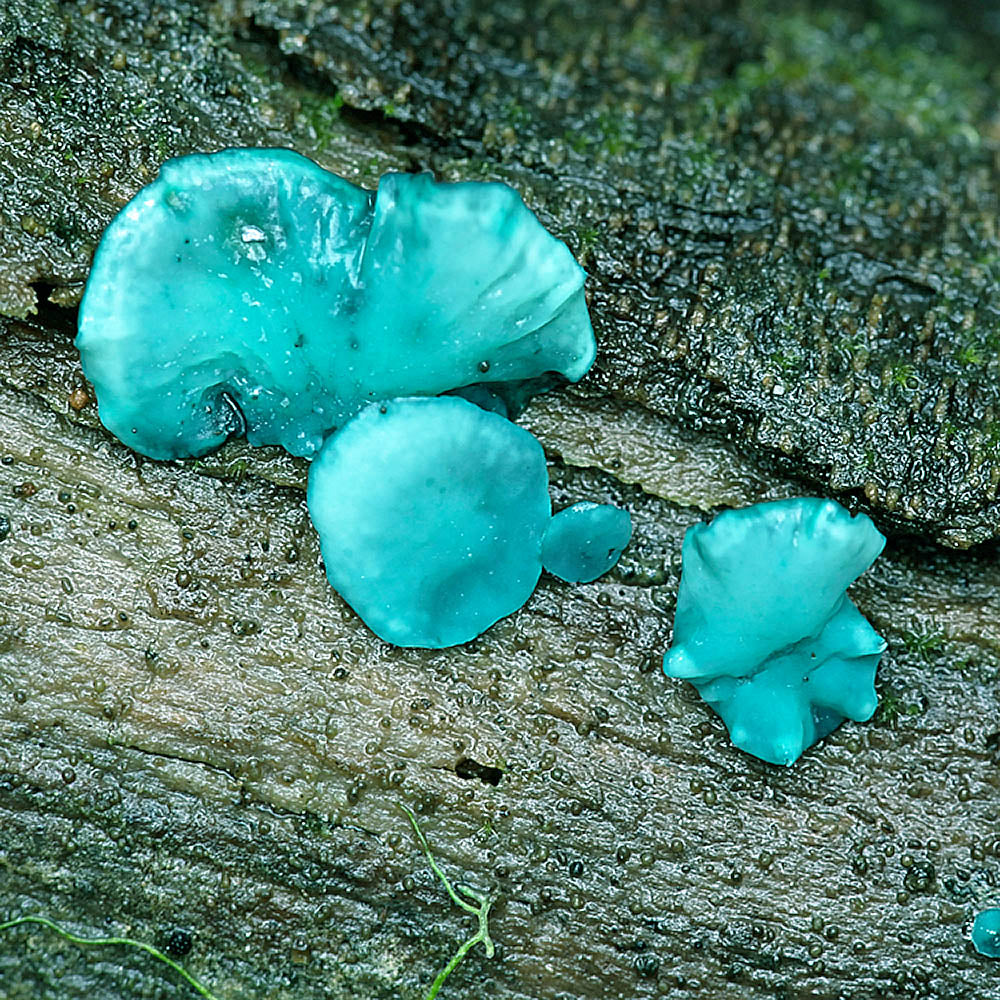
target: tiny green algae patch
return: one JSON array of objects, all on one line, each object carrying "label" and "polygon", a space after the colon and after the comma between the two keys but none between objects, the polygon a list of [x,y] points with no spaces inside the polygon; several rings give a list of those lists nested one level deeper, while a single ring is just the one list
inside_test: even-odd
[{"label": "tiny green algae patch", "polygon": [[157,179],[137,194],[111,223],[102,239],[81,307],[77,342],[85,373],[96,388],[102,423],[126,444],[155,459],[205,455],[235,433],[245,432],[251,444],[279,444],[295,455],[313,456],[325,437],[372,400],[415,394],[433,395],[478,382],[521,383],[555,373],[568,380],[580,379],[594,361],[596,347],[584,297],[584,274],[565,245],[547,232],[511,187],[497,183],[436,183],[429,174],[387,174],[375,194],[355,186],[289,149],[233,149],[207,155],[196,154],[165,162]]},{"label": "tiny green algae patch", "polygon": [[791,764],[813,743],[827,735],[846,718],[864,722],[876,710],[875,672],[886,645],[846,595],[846,588],[871,565],[886,543],[867,515],[852,516],[836,502],[801,497],[724,512],[709,525],[697,524],[685,534],[673,645],[663,659],[667,676],[690,680],[725,723],[735,746],[774,764]]},{"label": "tiny green algae patch", "polygon": [[457,397],[397,399],[370,406],[329,439],[310,469],[307,503],[318,534],[329,581],[375,633],[395,645],[439,648],[466,642],[525,603],[540,577],[542,539],[550,519],[547,466],[542,448],[531,434],[504,418]]}]

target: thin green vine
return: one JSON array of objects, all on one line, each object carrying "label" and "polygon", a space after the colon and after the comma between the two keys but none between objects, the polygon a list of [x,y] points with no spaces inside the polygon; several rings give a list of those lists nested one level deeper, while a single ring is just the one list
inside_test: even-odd
[{"label": "thin green vine", "polygon": [[[462,909],[478,918],[478,931],[462,944],[452,958],[435,979],[425,1000],[434,1000],[446,979],[476,944],[483,943],[487,958],[492,958],[495,950],[488,928],[489,911],[494,901],[491,897],[459,883],[456,890],[436,863],[426,839],[413,812],[400,802],[400,807],[408,817],[432,870],[441,882],[452,901]],[[474,905],[459,896],[458,891],[479,905]]]},{"label": "thin green vine", "polygon": [[125,937],[88,938],[73,934],[47,918],[34,915],[27,915],[0,924],[0,933],[24,924],[36,924],[50,929],[72,943],[80,946],[103,945],[123,945],[139,949],[166,964],[187,982],[206,1000],[219,1000],[216,996],[174,960],[150,944]]},{"label": "thin green vine", "polygon": [[[487,958],[493,958],[496,948],[490,936],[488,924],[489,913],[495,899],[461,883],[454,887],[436,862],[414,813],[406,805],[399,804],[408,818],[433,872],[441,882],[452,902],[465,911],[477,917],[478,927],[476,933],[462,944],[431,985],[425,1000],[435,1000],[445,981],[474,946],[482,942]],[[77,946],[124,946],[141,950],[170,967],[205,1000],[220,1000],[213,993],[177,962],[151,944],[126,937],[84,937],[70,932],[48,918],[36,915],[27,915],[0,923],[0,933],[29,923],[49,929]]]}]

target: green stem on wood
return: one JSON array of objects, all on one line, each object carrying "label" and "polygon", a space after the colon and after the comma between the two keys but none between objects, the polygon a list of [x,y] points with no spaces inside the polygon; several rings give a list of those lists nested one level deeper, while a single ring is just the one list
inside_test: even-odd
[{"label": "green stem on wood", "polygon": [[[446,979],[475,945],[482,942],[488,959],[493,957],[495,948],[489,933],[488,924],[489,911],[494,901],[488,895],[482,894],[471,888],[460,884],[456,889],[436,863],[426,839],[413,812],[400,802],[401,809],[406,813],[433,872],[442,883],[451,900],[462,909],[478,918],[478,930],[474,935],[463,943],[443,970],[437,975],[425,1000],[434,1000]],[[459,892],[479,904],[473,905],[459,896]]]},{"label": "green stem on wood", "polygon": [[28,915],[5,922],[0,924],[0,932],[25,924],[36,924],[50,929],[72,943],[80,946],[101,945],[123,945],[139,949],[166,964],[196,990],[206,1000],[219,1000],[216,996],[189,973],[178,963],[150,944],[125,937],[90,938],[78,936],[64,929],[49,919],[40,916]]}]

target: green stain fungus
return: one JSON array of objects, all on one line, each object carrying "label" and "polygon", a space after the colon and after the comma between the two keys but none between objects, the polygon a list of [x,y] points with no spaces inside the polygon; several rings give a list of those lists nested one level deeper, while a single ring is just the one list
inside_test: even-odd
[{"label": "green stain fungus", "polygon": [[542,545],[542,562],[546,570],[566,582],[575,583],[591,582],[610,570],[617,562],[631,537],[632,525],[628,512],[614,506],[580,502],[562,510],[553,517],[545,534]]},{"label": "green stain fungus", "polygon": [[99,246],[81,307],[77,341],[85,373],[95,386],[102,421],[123,443],[158,459],[203,455],[234,433],[245,432],[251,444],[280,444],[293,454],[312,457],[327,436],[373,399],[437,394],[477,382],[520,383],[556,373],[564,379],[579,380],[594,361],[596,348],[584,296],[584,274],[566,246],[546,231],[512,188],[500,183],[436,183],[429,174],[386,174],[375,193],[357,187],[288,149],[232,149],[213,154],[187,156],[165,162],[156,180],[138,193],[109,225]]},{"label": "green stain fungus", "polygon": [[972,942],[975,948],[980,954],[990,958],[1000,958],[1000,908],[991,908],[978,913],[974,920],[971,933]]},{"label": "green stain fungus", "polygon": [[846,587],[867,569],[886,543],[867,515],[852,515],[833,501],[801,497],[724,512],[709,525],[695,524],[685,535],[682,554],[683,564],[672,646],[663,659],[667,676],[690,680],[725,723],[735,745],[767,762],[788,765],[847,718],[862,721],[871,717],[878,703],[874,688],[875,670],[886,645],[846,595]]},{"label": "green stain fungus", "polygon": [[329,582],[378,636],[397,645],[440,648],[468,641],[526,602],[540,576],[542,538],[550,519],[547,467],[543,450],[531,434],[502,417],[455,396],[435,398],[402,398],[371,405],[330,438],[311,467],[307,494],[310,514],[318,533]]}]

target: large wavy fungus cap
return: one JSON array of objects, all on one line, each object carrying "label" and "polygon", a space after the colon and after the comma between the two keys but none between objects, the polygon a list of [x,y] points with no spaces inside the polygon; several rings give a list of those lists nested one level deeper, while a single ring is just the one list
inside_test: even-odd
[{"label": "large wavy fungus cap", "polygon": [[80,311],[78,345],[85,373],[95,386],[102,422],[123,442],[148,456],[163,459],[204,454],[242,430],[252,444],[280,444],[296,455],[312,456],[328,434],[373,400],[405,395],[434,395],[474,383],[522,383],[552,373],[577,381],[594,361],[595,343],[584,297],[584,274],[565,245],[548,233],[514,190],[500,183],[436,183],[430,175],[386,174],[375,194],[355,186],[291,150],[234,149],[166,161],[156,180],[137,194],[108,226],[97,252]]},{"label": "large wavy fungus cap", "polygon": [[789,764],[846,718],[862,721],[871,717],[877,705],[874,682],[876,667],[886,645],[846,595],[846,588],[873,563],[886,541],[865,514],[853,516],[836,502],[802,497],[720,513],[710,524],[696,524],[685,533],[673,645],[663,659],[666,675],[691,681],[725,723],[735,746],[771,763]]}]

